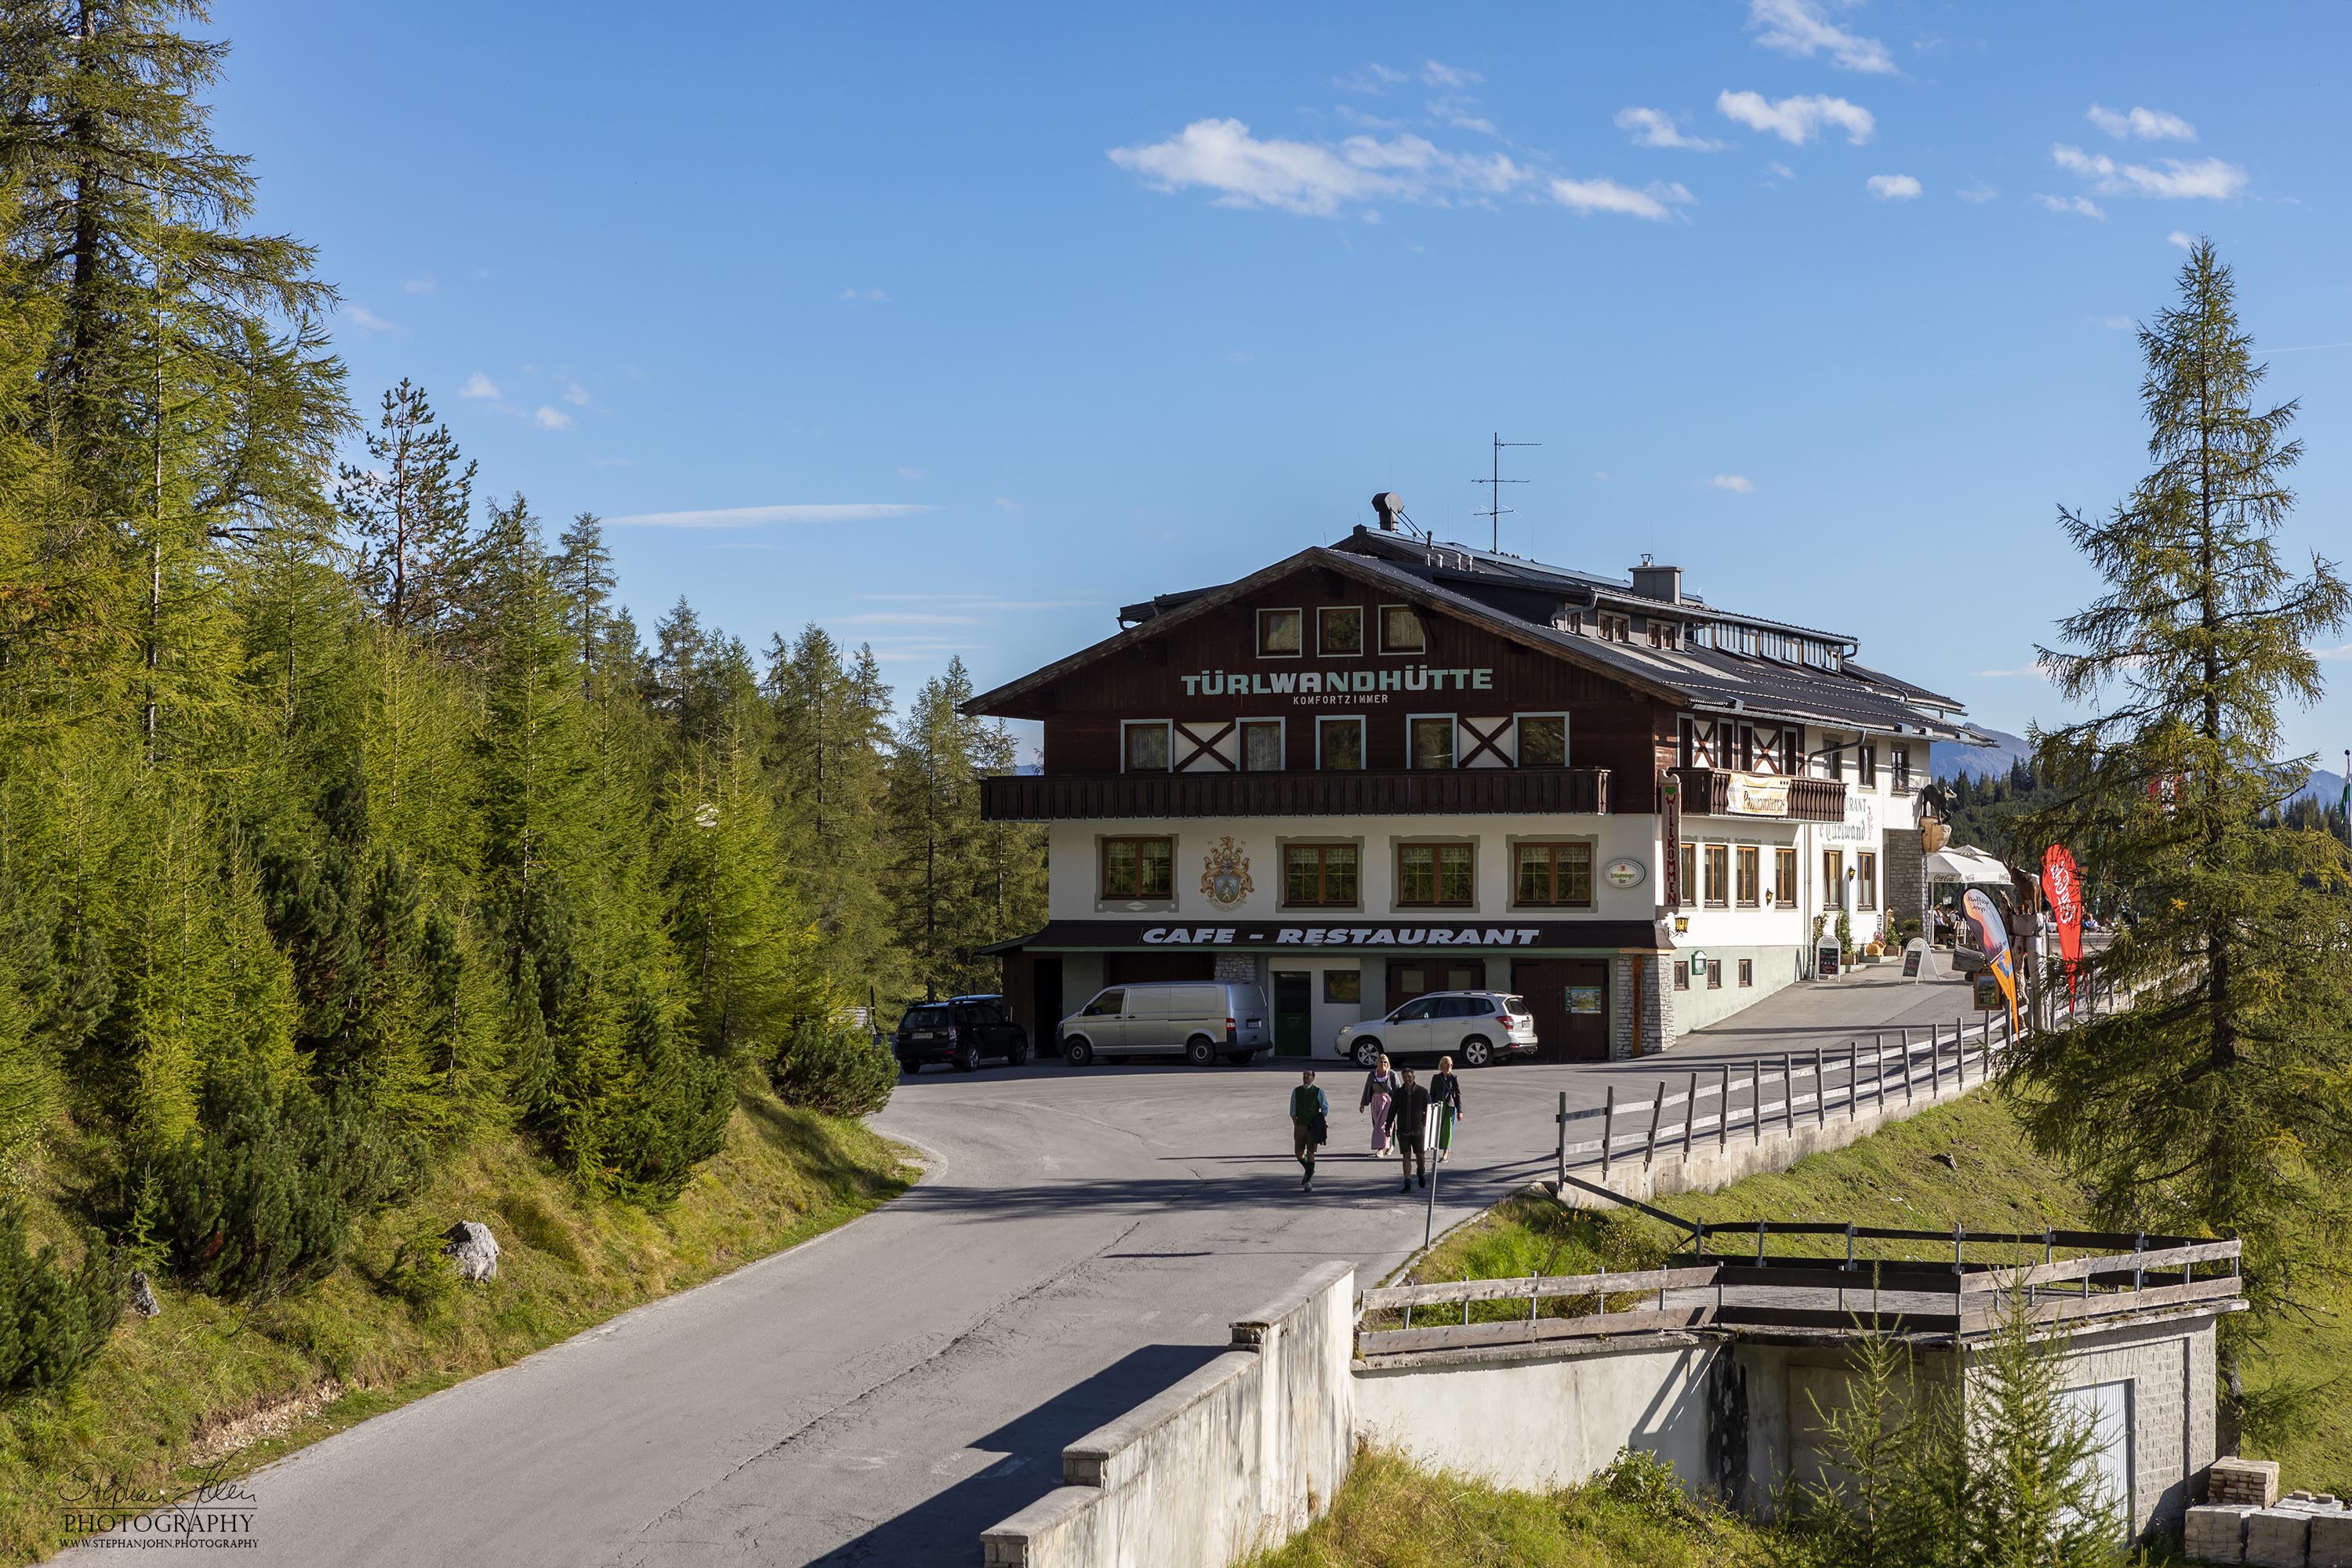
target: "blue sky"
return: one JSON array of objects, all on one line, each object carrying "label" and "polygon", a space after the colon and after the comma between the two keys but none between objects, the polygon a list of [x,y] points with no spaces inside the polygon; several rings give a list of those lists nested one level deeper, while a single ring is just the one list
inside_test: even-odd
[{"label": "blue sky", "polygon": [[[2317,5],[2252,8],[2208,26],[2187,8],[1746,0],[1620,7],[869,7],[220,4],[213,30],[235,42],[216,134],[257,161],[264,224],[310,239],[347,300],[337,333],[362,403],[404,374],[428,388],[494,491],[523,490],[552,528],[583,508],[615,522],[624,595],[646,625],[680,595],[756,647],[812,619],[875,647],[908,690],[959,652],[986,687],[1109,632],[1118,603],[1228,578],[1370,519],[1370,494],[1396,489],[1419,523],[1476,540],[1490,432],[1542,446],[1512,453],[1505,549],[1617,571],[1652,551],[1713,599],[1857,635],[1868,660],[1963,697],[1982,721],[2011,730],[2056,712],[2031,651],[2095,586],[2053,527],[2058,503],[2106,508],[2145,467],[2132,323],[2168,300],[2186,235],[2210,234],[2238,269],[2243,311],[2308,442],[2292,548],[2346,552],[2352,469],[2352,314],[2340,63],[2352,50],[2352,12]],[[2289,742],[2333,763],[2352,738],[2352,692],[2290,718]]]}]

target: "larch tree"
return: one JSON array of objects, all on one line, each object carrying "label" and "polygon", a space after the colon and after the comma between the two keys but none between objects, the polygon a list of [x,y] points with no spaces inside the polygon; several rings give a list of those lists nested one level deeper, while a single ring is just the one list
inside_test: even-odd
[{"label": "larch tree", "polygon": [[2111,1221],[2152,1232],[2241,1237],[2253,1324],[2224,1323],[2225,1365],[2235,1394],[2237,1346],[2294,1307],[2294,1271],[2341,1267],[2352,1209],[2341,1175],[2352,1154],[2352,881],[2344,847],[2319,832],[2263,826],[2261,818],[2303,785],[2309,759],[2280,760],[2282,708],[2315,701],[2323,685],[2310,643],[2344,625],[2352,595],[2326,560],[2291,569],[2279,539],[2295,498],[2285,481],[2302,449],[2288,435],[2296,405],[2256,402],[2265,372],[2239,321],[2231,269],[2200,240],[2179,272],[2178,301],[2140,330],[2151,471],[2104,518],[2062,510],[2060,526],[2108,584],[2104,595],[2061,624],[2061,645],[2041,656],[2060,695],[2095,710],[2084,721],[2035,732],[2036,773],[2053,802],[2020,823],[2035,845],[2062,841],[2126,901],[2129,920],[2092,963],[2128,1003],[2116,1014],[2029,1040],[2014,1077],[2038,1142],[2081,1173]]}]

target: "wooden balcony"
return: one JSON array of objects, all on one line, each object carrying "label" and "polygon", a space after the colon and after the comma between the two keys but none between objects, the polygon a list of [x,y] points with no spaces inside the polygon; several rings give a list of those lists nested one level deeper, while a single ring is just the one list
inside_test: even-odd
[{"label": "wooden balcony", "polygon": [[1185,773],[1108,776],[999,775],[982,779],[982,815],[990,822],[1254,816],[1336,816],[1497,814],[1606,814],[1610,809],[1610,770],[1603,768],[1498,768],[1391,772]]},{"label": "wooden balcony", "polygon": [[1677,768],[1670,770],[1681,784],[1684,816],[1785,816],[1785,819],[1811,822],[1842,822],[1844,818],[1846,787],[1843,781],[1800,777],[1789,779],[1786,814],[1732,810],[1734,774],[1725,771],[1698,768]]}]

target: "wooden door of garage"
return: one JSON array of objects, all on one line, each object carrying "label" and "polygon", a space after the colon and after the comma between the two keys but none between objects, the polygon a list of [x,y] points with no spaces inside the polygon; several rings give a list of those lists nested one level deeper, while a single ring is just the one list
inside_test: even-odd
[{"label": "wooden door of garage", "polygon": [[1610,1031],[1608,966],[1606,960],[1570,959],[1521,959],[1514,962],[1512,988],[1525,999],[1536,1021],[1539,1044],[1538,1061],[1606,1060],[1609,1053]]}]

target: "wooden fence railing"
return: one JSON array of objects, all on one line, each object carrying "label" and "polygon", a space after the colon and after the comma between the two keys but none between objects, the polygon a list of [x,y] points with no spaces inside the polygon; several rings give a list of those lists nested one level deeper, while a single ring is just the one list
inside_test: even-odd
[{"label": "wooden fence railing", "polygon": [[[2014,1310],[2045,1325],[2225,1302],[2240,1295],[2240,1242],[2098,1232],[1990,1233],[1759,1221],[1734,1226],[1694,1226],[1694,1250],[1657,1268],[1628,1272],[1435,1282],[1367,1289],[1359,1299],[1357,1353],[1366,1359],[1424,1351],[1540,1343],[1559,1340],[1737,1326],[1876,1331],[1960,1338],[1989,1333]],[[1843,1237],[1844,1257],[1769,1255],[1765,1250],[1769,1236]],[[1884,1242],[1952,1248],[1950,1259],[1860,1257],[1858,1244]],[[2042,1248],[2044,1261],[2028,1265],[1969,1258],[1969,1247]],[[1705,1248],[1754,1235],[1756,1256],[1731,1258]],[[1502,1319],[1490,1310],[1497,1303],[1525,1301],[1528,1310]],[[1571,1310],[1544,1317],[1546,1301],[1570,1301]],[[2199,1276],[2199,1268],[2227,1263],[2227,1271]],[[2057,1258],[2059,1248],[2086,1251],[2083,1258]],[[1472,1310],[1488,1307],[1485,1321],[1472,1321]],[[1401,1316],[1395,1328],[1374,1321]]]}]

